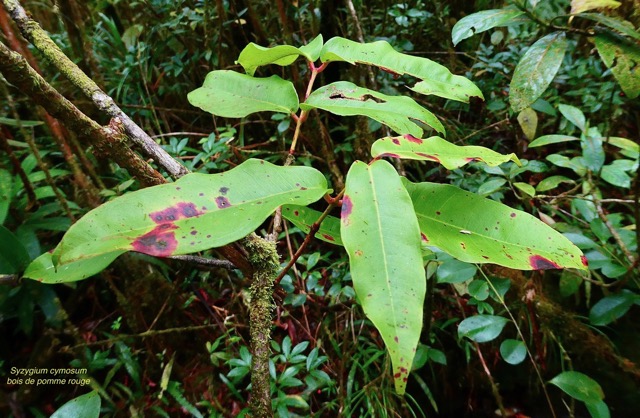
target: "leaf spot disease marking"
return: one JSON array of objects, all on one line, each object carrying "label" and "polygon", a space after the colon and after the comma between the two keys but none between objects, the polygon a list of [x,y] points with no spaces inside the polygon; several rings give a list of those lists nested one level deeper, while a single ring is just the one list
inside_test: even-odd
[{"label": "leaf spot disease marking", "polygon": [[189,233],[192,235],[197,235],[198,232],[195,230],[194,230]]},{"label": "leaf spot disease marking", "polygon": [[345,195],[342,200],[341,214],[341,218],[344,223],[348,223],[348,219],[346,219],[350,216],[353,207],[352,202],[349,196]]},{"label": "leaf spot disease marking", "polygon": [[405,134],[404,137],[407,141],[418,144],[422,144],[423,142],[423,140],[414,136],[410,134]]},{"label": "leaf spot disease marking", "polygon": [[423,233],[421,231],[421,237],[422,241],[424,241],[426,243],[430,242],[429,241],[428,237]]},{"label": "leaf spot disease marking", "polygon": [[174,206],[169,207],[163,210],[150,213],[150,217],[155,223],[162,224],[171,223],[182,218],[188,218],[200,215],[203,212],[199,212],[193,203],[180,202]]},{"label": "leaf spot disease marking", "polygon": [[324,233],[322,235],[323,239],[324,238],[329,241],[330,241],[334,242],[335,240],[331,235]]},{"label": "leaf spot disease marking", "polygon": [[424,158],[428,160],[440,163],[440,159],[437,156],[424,153],[420,152],[416,152],[416,155],[422,156]]},{"label": "leaf spot disease marking", "polygon": [[382,157],[399,158],[401,158],[398,154],[392,153],[386,153],[379,155]]},{"label": "leaf spot disease marking", "polygon": [[228,208],[228,207],[232,206],[227,198],[222,196],[219,196],[215,199],[217,207],[220,209]]},{"label": "leaf spot disease marking", "polygon": [[581,260],[582,264],[586,267],[588,266],[588,261],[586,257],[587,256],[581,255]]},{"label": "leaf spot disease marking", "polygon": [[516,217],[516,213],[514,212],[513,211],[510,215],[511,218],[515,218]]},{"label": "leaf spot disease marking", "polygon": [[172,231],[177,228],[175,225],[166,225],[170,227],[169,229],[164,225],[160,225],[151,231],[137,238],[136,240],[132,242],[132,249],[135,251],[150,255],[163,257],[171,255],[176,248],[178,244]]},{"label": "leaf spot disease marking", "polygon": [[392,138],[392,142],[396,145],[400,145],[400,141],[397,137],[393,137],[395,138]]},{"label": "leaf spot disease marking", "polygon": [[219,190],[219,191],[222,195],[226,195],[227,191],[228,193],[229,188],[225,187],[221,187]]},{"label": "leaf spot disease marking", "polygon": [[550,260],[539,255],[533,255],[529,257],[530,266],[535,270],[556,269],[560,269],[561,266],[554,262]]}]

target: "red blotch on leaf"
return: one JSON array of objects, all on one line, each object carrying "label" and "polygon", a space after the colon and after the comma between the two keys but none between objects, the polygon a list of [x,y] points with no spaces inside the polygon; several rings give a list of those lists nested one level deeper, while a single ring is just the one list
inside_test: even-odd
[{"label": "red blotch on leaf", "polygon": [[344,221],[351,214],[352,210],[352,203],[349,197],[350,196],[345,195],[342,200],[341,215],[341,217]]},{"label": "red blotch on leaf", "polygon": [[401,158],[398,154],[392,153],[383,153],[385,154],[381,154],[380,157],[386,157],[397,158]]},{"label": "red blotch on leaf", "polygon": [[393,139],[392,137],[392,142],[396,145],[400,145],[400,142],[398,138],[394,137]]},{"label": "red blotch on leaf", "polygon": [[586,257],[586,256],[582,255],[581,258],[580,256],[582,264],[586,267],[588,266],[588,261]]},{"label": "red blotch on leaf", "polygon": [[[154,256],[164,257],[172,255],[176,248],[178,243],[172,230],[177,229],[174,225],[160,225],[151,231],[139,237],[132,242],[132,249],[135,251]],[[167,226],[171,226],[168,229]]]},{"label": "red blotch on leaf", "polygon": [[561,266],[554,262],[550,260],[539,255],[533,255],[529,257],[529,261],[531,266],[534,270],[557,269],[561,269]]},{"label": "red blotch on leaf", "polygon": [[324,233],[323,232],[322,237],[329,241],[335,241],[335,239],[330,235]]},{"label": "red blotch on leaf", "polygon": [[423,140],[414,136],[410,134],[406,134],[405,133],[404,138],[410,142],[412,142],[418,144],[422,144],[423,142]]},{"label": "red blotch on leaf", "polygon": [[429,241],[428,237],[423,233],[421,231],[421,237],[422,241],[424,241],[426,243],[430,242]]},{"label": "red blotch on leaf", "polygon": [[158,224],[170,224],[182,218],[188,218],[200,215],[202,212],[198,211],[196,207],[193,203],[181,202],[177,204],[160,211],[153,212],[149,214],[152,221]]},{"label": "red blotch on leaf", "polygon": [[228,199],[227,198],[222,196],[218,196],[215,200],[217,207],[221,209],[228,208],[228,207],[232,206]]},{"label": "red blotch on leaf", "polygon": [[221,187],[219,190],[219,191],[222,195],[226,195],[227,191],[228,193],[229,188],[225,187]]},{"label": "red blotch on leaf", "polygon": [[439,164],[440,160],[437,156],[424,153],[420,152],[416,152],[417,155],[421,156],[426,159],[431,161],[438,162]]}]

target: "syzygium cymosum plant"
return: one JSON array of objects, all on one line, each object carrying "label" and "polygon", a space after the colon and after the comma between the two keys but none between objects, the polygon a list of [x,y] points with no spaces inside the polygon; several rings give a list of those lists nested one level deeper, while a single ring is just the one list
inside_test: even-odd
[{"label": "syzygium cymosum plant", "polygon": [[[247,72],[213,71],[206,77],[203,86],[188,94],[190,102],[206,111],[222,117],[243,117],[255,112],[268,111],[290,114],[297,125],[290,152],[293,156],[299,128],[310,112],[317,108],[339,115],[365,115],[389,127],[398,135],[379,139],[373,145],[371,162],[355,161],[347,173],[345,190],[336,192],[342,203],[340,219],[325,215],[316,234],[319,239],[344,247],[349,257],[351,274],[358,301],[383,338],[390,355],[397,393],[404,392],[421,331],[426,278],[422,253],[431,246],[469,263],[492,263],[519,269],[587,268],[582,252],[562,235],[530,215],[449,185],[411,182],[401,176],[385,158],[411,159],[439,163],[450,170],[477,160],[493,166],[509,161],[519,162],[515,154],[503,155],[479,146],[457,146],[440,137],[424,135],[427,126],[444,136],[446,132],[436,116],[408,96],[391,96],[341,81],[313,90],[314,78],[332,62],[370,65],[393,74],[411,76],[417,81],[408,87],[415,92],[463,102],[483,94],[465,77],[453,75],[444,67],[432,61],[399,53],[384,41],[362,44],[336,37],[325,43],[320,35],[304,47],[280,46],[265,48],[250,43],[241,53],[238,62]],[[91,211],[70,228],[53,252],[44,254],[30,265],[24,276],[47,283],[58,283],[84,279],[104,269],[118,256],[129,250],[160,257],[191,253],[228,244],[249,235],[281,206],[283,216],[306,232],[321,216],[321,212],[305,207],[331,192],[324,175],[314,168],[288,165],[279,166],[252,158],[229,171],[215,174],[188,174],[177,181],[126,194]],[[292,83],[277,76],[254,77],[257,68],[272,64],[289,66],[301,57],[308,62],[309,82],[305,96],[299,99]]]}]

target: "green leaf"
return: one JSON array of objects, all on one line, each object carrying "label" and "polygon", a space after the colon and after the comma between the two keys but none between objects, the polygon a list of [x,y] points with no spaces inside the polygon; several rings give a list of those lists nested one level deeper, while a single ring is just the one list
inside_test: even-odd
[{"label": "green leaf", "polygon": [[29,264],[30,260],[29,254],[24,246],[13,233],[0,224],[0,274],[9,274],[20,273]]},{"label": "green leaf", "polygon": [[472,161],[480,161],[490,166],[496,166],[508,161],[520,162],[515,154],[504,155],[480,146],[457,146],[439,137],[434,136],[424,139],[420,139],[408,134],[403,136],[393,137],[385,137],[374,142],[371,151],[372,157],[391,157],[427,161],[433,161],[441,164],[446,168],[450,170],[460,167]]},{"label": "green leaf", "polygon": [[564,32],[555,32],[540,39],[531,46],[517,65],[510,84],[509,98],[513,112],[518,112],[532,105],[544,92],[550,84],[561,66],[568,44]]},{"label": "green leaf", "polygon": [[395,169],[386,161],[378,160],[368,165],[359,161],[355,162],[348,172],[341,213],[341,236],[350,260],[350,268],[355,291],[365,313],[381,334],[391,357],[396,390],[400,394],[404,393],[422,326],[423,301],[426,290],[426,281],[422,261],[419,228],[410,199]]},{"label": "green leaf", "polygon": [[491,341],[498,337],[509,320],[501,316],[487,315],[476,315],[465,319],[458,325],[458,334],[459,338],[467,337],[473,341],[481,343]]},{"label": "green leaf", "polygon": [[577,15],[577,17],[585,18],[602,24],[621,33],[621,34],[640,40],[640,34],[633,25],[633,24],[625,20],[623,20],[618,17],[614,18],[598,13],[582,13]]},{"label": "green leaf", "polygon": [[500,352],[503,359],[508,363],[512,365],[516,365],[522,362],[526,357],[527,352],[526,347],[523,341],[516,340],[512,339],[506,339],[501,343],[500,348]]},{"label": "green leaf", "polygon": [[2,225],[6,219],[12,198],[13,194],[13,178],[9,171],[4,169],[0,169],[0,225]]},{"label": "green leaf", "polygon": [[364,115],[388,126],[395,131],[401,134],[409,134],[419,137],[423,135],[423,130],[416,122],[430,126],[440,133],[444,134],[444,128],[438,119],[430,112],[419,105],[412,99],[406,96],[390,96],[371,90],[359,87],[350,82],[342,81],[327,85],[313,92],[300,107],[304,110],[316,108],[325,110],[338,115],[347,116]]},{"label": "green leaf", "polygon": [[320,172],[310,167],[279,167],[260,160],[250,159],[233,169],[223,173],[210,175],[195,173],[187,175],[175,182],[136,191],[115,199],[88,213],[69,229],[54,252],[53,261],[61,266],[70,263],[120,251],[136,251],[155,256],[164,257],[195,252],[224,245],[244,237],[254,230],[279,206],[286,204],[306,205],[319,199],[328,191],[325,176]]},{"label": "green leaf", "polygon": [[270,48],[260,46],[254,43],[250,43],[242,50],[236,63],[240,64],[250,76],[253,76],[257,68],[261,66],[272,64],[283,66],[287,66],[291,64],[301,55],[305,57],[308,61],[313,62],[318,59],[323,45],[323,40],[322,35],[319,35],[306,46],[298,48],[293,46],[285,45],[281,45]]},{"label": "green leaf", "polygon": [[24,277],[39,281],[40,282],[49,284],[62,283],[83,280],[96,274],[108,267],[115,259],[127,251],[121,250],[94,257],[63,264],[54,267],[52,260],[52,255],[48,252],[41,255],[31,262],[24,273]]},{"label": "green leaf", "polygon": [[630,158],[634,159],[638,159],[640,156],[640,145],[626,138],[618,137],[608,137],[606,138],[602,138],[604,142],[617,147],[621,149],[624,155]]},{"label": "green leaf", "polygon": [[21,126],[24,127],[32,127],[39,126],[44,124],[44,122],[40,121],[18,120],[4,117],[0,117],[0,125],[5,125],[17,127]]},{"label": "green leaf", "polygon": [[574,136],[560,135],[545,135],[540,137],[539,137],[530,143],[528,146],[530,148],[559,143],[574,141],[578,141],[580,139]]},{"label": "green leaf", "polygon": [[611,184],[620,187],[627,188],[631,188],[631,178],[624,168],[626,168],[619,163],[626,160],[615,160],[612,164],[602,167],[601,173],[601,178]]},{"label": "green leaf", "polygon": [[558,387],[567,394],[577,400],[587,403],[591,403],[600,401],[604,398],[604,394],[599,384],[589,377],[582,373],[573,371],[567,371],[561,373],[548,382]]},{"label": "green leaf", "polygon": [[527,107],[520,112],[517,117],[518,122],[521,127],[523,132],[528,140],[533,140],[537,129],[538,121],[538,117],[536,112],[531,107]]},{"label": "green leaf", "polygon": [[447,68],[426,58],[412,56],[400,53],[395,50],[385,41],[379,41],[371,43],[359,43],[338,37],[329,40],[323,47],[320,58],[323,62],[336,61],[345,61],[353,64],[358,63],[377,66],[384,71],[397,75],[410,75],[423,80],[410,89],[422,94],[431,94],[441,97],[464,102],[469,102],[470,97],[476,97],[483,98],[482,93],[474,83],[464,77],[451,74]]},{"label": "green leaf", "polygon": [[248,75],[226,70],[217,70],[209,73],[206,77],[203,86],[189,93],[187,98],[191,104],[217,116],[233,118],[240,118],[256,112],[271,111],[289,114],[297,111],[299,107],[298,96],[292,83],[274,75],[267,78],[255,78]]},{"label": "green leaf", "polygon": [[611,35],[600,34],[595,36],[595,45],[602,60],[605,64],[612,72],[625,94],[631,99],[637,98],[640,94],[640,71],[637,70],[640,63],[640,46]]},{"label": "green leaf", "polygon": [[444,261],[439,265],[436,274],[438,284],[447,283],[452,284],[465,282],[473,277],[477,271],[477,267],[473,264],[467,263],[454,259],[449,259]]},{"label": "green leaf", "polygon": [[70,400],[52,414],[50,418],[98,418],[100,415],[101,399],[97,391],[93,391]]},{"label": "green leaf", "polygon": [[562,115],[573,124],[578,127],[581,131],[585,131],[586,127],[586,119],[584,113],[579,109],[575,107],[570,105],[560,104],[558,108]]},{"label": "green leaf", "polygon": [[539,182],[536,188],[536,192],[542,192],[547,191],[553,189],[557,187],[562,183],[568,183],[572,184],[576,182],[568,177],[556,175],[558,176],[552,176],[545,178]]},{"label": "green leaf", "polygon": [[484,196],[489,195],[499,190],[503,185],[507,183],[507,180],[503,178],[494,178],[490,180],[483,183],[478,189],[477,193]]},{"label": "green leaf", "polygon": [[610,418],[610,413],[609,409],[607,405],[604,401],[595,401],[593,402],[586,402],[585,405],[592,418]]},{"label": "green leaf", "polygon": [[598,172],[602,167],[605,161],[606,156],[603,147],[602,139],[598,137],[593,137],[588,135],[584,135],[581,139],[581,145],[584,161],[587,168],[594,172]]},{"label": "green leaf", "polygon": [[[291,222],[302,231],[306,233],[310,231],[311,227],[320,217],[322,213],[304,206],[294,205],[284,205],[282,208],[282,216]],[[323,221],[315,237],[326,242],[338,245],[343,245],[340,235],[340,220],[333,216],[329,215]]]},{"label": "green leaf", "polygon": [[622,4],[618,1],[612,0],[571,0],[571,14],[576,14],[584,12],[590,10],[602,8],[617,8]]},{"label": "green leaf", "polygon": [[522,20],[514,20],[525,13],[517,9],[504,8],[506,9],[495,9],[478,12],[464,17],[455,24],[452,30],[452,39],[454,47],[461,41],[479,33],[486,31],[495,27],[500,27],[522,22]]},{"label": "green leaf", "polygon": [[413,202],[424,241],[428,244],[439,248],[459,260],[471,263],[493,263],[516,269],[527,270],[562,268],[571,268],[586,269],[586,260],[580,250],[564,236],[531,215],[450,185],[431,183],[412,183],[405,180],[405,185]]},{"label": "green leaf", "polygon": [[640,300],[640,296],[626,290],[625,290],[620,293],[608,296],[598,301],[591,309],[589,316],[590,321],[593,325],[600,326],[605,326],[625,315],[631,307],[636,301]]},{"label": "green leaf", "polygon": [[521,191],[527,195],[531,197],[535,196],[536,192],[534,187],[527,183],[521,182],[515,182],[514,181],[513,186]]}]

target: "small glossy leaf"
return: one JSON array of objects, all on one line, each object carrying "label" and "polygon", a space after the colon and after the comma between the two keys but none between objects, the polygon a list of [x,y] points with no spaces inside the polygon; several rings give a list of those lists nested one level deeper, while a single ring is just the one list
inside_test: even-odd
[{"label": "small glossy leaf", "polygon": [[601,400],[602,401],[586,402],[585,405],[592,418],[610,418],[610,412],[608,407],[605,402]]},{"label": "small glossy leaf", "polygon": [[523,270],[570,268],[586,269],[586,260],[580,250],[564,236],[531,215],[450,185],[431,183],[412,183],[405,180],[405,185],[413,202],[423,236],[423,240],[428,244],[439,248],[459,260],[471,263],[492,263]]},{"label": "small glossy leaf", "polygon": [[517,9],[503,8],[505,9],[495,9],[478,12],[464,17],[455,24],[452,30],[452,39],[454,47],[461,41],[479,33],[486,31],[495,27],[501,27],[516,23],[522,23],[524,20],[514,20],[525,13]]},{"label": "small glossy leaf", "polygon": [[487,315],[477,315],[464,319],[458,326],[458,334],[459,338],[467,337],[473,341],[481,343],[491,341],[498,337],[509,320],[501,316]]},{"label": "small glossy leaf", "polygon": [[0,274],[12,274],[21,272],[29,264],[30,260],[29,254],[24,246],[13,233],[0,224]]},{"label": "small glossy leaf", "polygon": [[589,377],[582,373],[573,371],[567,371],[561,373],[548,382],[558,387],[567,394],[577,400],[587,403],[591,403],[600,401],[604,398],[604,394],[599,384]]},{"label": "small glossy leaf", "polygon": [[520,126],[523,132],[527,139],[531,141],[535,138],[535,134],[537,129],[538,121],[538,117],[536,111],[529,107],[522,110],[518,115],[517,119]]},{"label": "small glossy leaf", "polygon": [[240,118],[256,112],[270,111],[290,114],[297,111],[299,106],[298,96],[292,83],[274,75],[267,78],[255,78],[248,75],[226,70],[217,70],[209,73],[206,77],[203,86],[189,93],[187,98],[191,104],[217,116],[233,118]]},{"label": "small glossy leaf", "polygon": [[315,62],[319,57],[320,51],[323,45],[323,40],[322,35],[319,35],[306,46],[298,48],[293,46],[285,45],[281,45],[270,48],[260,46],[254,43],[250,43],[242,50],[236,63],[240,64],[245,70],[247,74],[253,76],[257,68],[261,66],[272,64],[283,66],[287,66],[291,64],[301,55],[305,57],[308,61]]},{"label": "small glossy leaf", "polygon": [[420,247],[420,232],[410,199],[395,169],[385,160],[377,160],[369,165],[358,161],[353,164],[348,172],[341,213],[341,229],[342,239],[350,260],[350,268],[355,291],[365,313],[381,334],[391,358],[396,391],[400,394],[404,393],[422,326],[423,303],[426,289],[426,282]]},{"label": "small glossy leaf", "polygon": [[640,71],[637,70],[640,65],[640,47],[634,43],[628,42],[623,39],[610,35],[600,34],[595,36],[595,45],[602,60],[605,64],[610,69],[626,95],[631,99],[637,98],[640,94]]},{"label": "small glossy leaf", "polygon": [[509,98],[513,111],[518,112],[532,105],[544,92],[553,80],[561,65],[568,45],[564,32],[555,32],[540,39],[530,47],[517,65],[510,84]]},{"label": "small glossy leaf", "polygon": [[[111,201],[88,213],[69,229],[54,252],[52,259],[62,267],[66,264],[123,251],[136,251],[159,257],[190,253],[227,244],[245,236],[254,230],[279,206],[286,204],[306,205],[322,197],[328,191],[325,176],[315,169],[306,167],[279,167],[263,161],[251,159],[233,169],[223,173],[210,175],[195,173],[184,176],[174,183],[157,186],[130,193]],[[68,277],[69,281],[79,279]]]},{"label": "small glossy leaf", "polygon": [[439,284],[446,283],[452,284],[465,282],[472,278],[477,273],[477,267],[473,264],[467,263],[454,259],[450,259],[442,262],[438,267],[436,274],[437,280]]},{"label": "small glossy leaf", "polygon": [[438,119],[430,112],[419,105],[411,98],[404,96],[390,96],[371,90],[359,87],[349,82],[343,81],[330,84],[314,91],[300,107],[304,110],[315,108],[322,109],[338,115],[345,116],[364,115],[388,126],[395,131],[401,134],[409,134],[420,137],[424,132],[417,122],[430,126],[438,132],[444,134],[444,128]]},{"label": "small glossy leaf", "polygon": [[626,290],[616,294],[605,297],[597,302],[591,309],[589,316],[590,321],[593,325],[600,326],[607,325],[625,315],[631,307],[636,301],[640,300],[640,296]]},{"label": "small glossy leaf", "polygon": [[387,41],[380,41],[369,43],[359,43],[338,37],[329,40],[323,47],[320,58],[323,62],[334,61],[345,61],[352,64],[358,63],[376,66],[387,72],[397,75],[410,75],[423,80],[410,89],[422,94],[430,94],[458,101],[469,102],[470,97],[476,97],[483,98],[482,93],[474,83],[464,77],[451,74],[447,68],[435,62],[425,58],[412,56],[397,52]]},{"label": "small glossy leaf", "polygon": [[601,173],[601,178],[611,184],[620,187],[627,188],[631,188],[631,178],[624,169],[619,162],[623,161],[625,160],[615,160],[612,164],[602,167]]},{"label": "small glossy leaf", "polygon": [[584,113],[579,109],[575,107],[570,105],[561,104],[557,107],[563,116],[582,131],[586,130],[586,119]]},{"label": "small glossy leaf", "polygon": [[569,142],[573,141],[577,141],[580,139],[573,136],[561,135],[546,135],[539,137],[530,143],[528,146],[530,148],[559,143]]},{"label": "small glossy leaf", "polygon": [[568,177],[557,175],[559,176],[551,176],[544,179],[540,181],[536,187],[536,192],[544,192],[553,189],[557,187],[562,183],[567,183],[572,184],[576,182]]},{"label": "small glossy leaf", "polygon": [[484,147],[478,146],[457,146],[439,137],[434,136],[424,139],[417,138],[412,135],[408,134],[403,136],[393,137],[385,137],[374,142],[371,151],[372,157],[391,157],[436,162],[441,164],[446,168],[450,170],[460,167],[472,161],[480,161],[490,166],[496,166],[508,161],[520,162],[515,154],[503,155]]},{"label": "small glossy leaf", "polygon": [[100,416],[101,398],[97,391],[93,391],[70,400],[52,414],[50,418],[97,418]]},{"label": "small glossy leaf", "polygon": [[618,1],[612,0],[571,0],[571,14],[576,14],[588,11],[589,10],[604,8],[617,8],[622,4]]},{"label": "small glossy leaf", "polygon": [[535,196],[536,192],[534,187],[527,183],[521,182],[515,182],[514,181],[513,186],[527,195],[531,197]]},{"label": "small glossy leaf", "polygon": [[504,185],[507,183],[507,180],[503,178],[495,178],[483,183],[478,189],[477,193],[484,196],[489,195],[497,191]]},{"label": "small glossy leaf", "polygon": [[602,24],[624,35],[640,40],[640,34],[633,25],[633,24],[625,20],[623,20],[618,17],[613,18],[599,13],[580,13],[577,17],[585,18]]},{"label": "small glossy leaf", "polygon": [[[322,213],[313,209],[304,206],[294,205],[284,205],[282,208],[282,216],[291,222],[302,231],[306,233],[310,231],[311,227],[320,217]],[[328,215],[322,223],[315,237],[326,242],[338,245],[343,245],[340,235],[340,220],[334,216]]]},{"label": "small glossy leaf", "polygon": [[506,339],[501,343],[500,348],[500,352],[503,359],[508,363],[512,365],[516,365],[522,362],[526,357],[527,352],[526,347],[523,341],[516,340],[512,339]]}]

